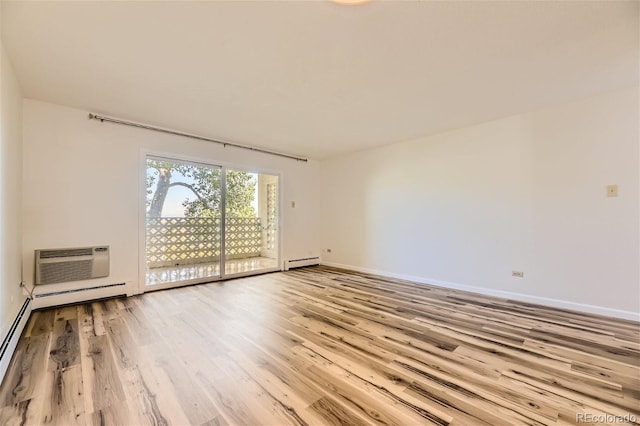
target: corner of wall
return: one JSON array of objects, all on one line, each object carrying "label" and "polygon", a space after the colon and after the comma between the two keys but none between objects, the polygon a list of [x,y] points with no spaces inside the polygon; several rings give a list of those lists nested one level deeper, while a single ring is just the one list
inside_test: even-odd
[{"label": "corner of wall", "polygon": [[0,40],[0,201],[0,333],[0,339],[4,339],[8,334],[25,300],[20,286],[22,279],[21,267],[22,251],[22,228],[21,224],[22,210],[22,167],[23,159],[22,152],[23,146],[22,121],[23,95],[10,59]]}]

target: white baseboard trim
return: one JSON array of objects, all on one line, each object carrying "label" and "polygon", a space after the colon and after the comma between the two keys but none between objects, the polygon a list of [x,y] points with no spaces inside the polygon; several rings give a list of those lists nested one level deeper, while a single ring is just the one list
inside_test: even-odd
[{"label": "white baseboard trim", "polygon": [[592,305],[518,293],[492,289],[415,276],[394,273],[390,272],[331,262],[321,261],[321,265],[350,270],[393,278],[400,279],[456,290],[460,290],[483,295],[524,302],[537,304],[549,307],[571,310],[610,317],[640,322],[640,313],[631,311],[627,311]]},{"label": "white baseboard trim", "polygon": [[7,370],[13,354],[23,331],[29,319],[32,309],[31,300],[27,298],[17,315],[14,321],[6,332],[6,335],[3,335],[2,345],[0,347],[0,383],[1,383]]}]

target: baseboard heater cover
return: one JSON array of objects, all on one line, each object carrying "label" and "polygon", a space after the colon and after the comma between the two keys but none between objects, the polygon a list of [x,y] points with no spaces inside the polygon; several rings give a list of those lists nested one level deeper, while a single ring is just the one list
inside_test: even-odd
[{"label": "baseboard heater cover", "polygon": [[320,257],[308,257],[310,258],[295,259],[286,261],[285,270],[288,270],[294,268],[309,266],[320,265]]},{"label": "baseboard heater cover", "polygon": [[3,360],[6,351],[24,316],[27,311],[31,299],[27,298],[23,304],[16,318],[12,324],[0,347],[0,361]]},{"label": "baseboard heater cover", "polygon": [[55,296],[65,294],[82,292],[94,290],[98,289],[109,288],[113,287],[126,286],[126,283],[118,283],[114,284],[110,284],[83,288],[78,289],[74,289],[37,294],[34,295],[34,298],[38,298]]}]

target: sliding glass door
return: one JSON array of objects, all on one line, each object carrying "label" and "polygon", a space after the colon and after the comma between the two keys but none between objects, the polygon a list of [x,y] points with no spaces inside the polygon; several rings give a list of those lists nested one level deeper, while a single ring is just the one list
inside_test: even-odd
[{"label": "sliding glass door", "polygon": [[278,231],[278,176],[245,172],[239,170],[227,169],[225,175],[226,200],[224,236],[225,245],[224,270],[225,275],[240,275],[278,269],[278,254],[279,250]]},{"label": "sliding glass door", "polygon": [[176,283],[185,283],[220,278],[222,254],[221,245],[222,209],[222,171],[221,167],[160,158],[148,157],[146,161],[146,216],[145,239],[145,286],[159,286],[166,287]]},{"label": "sliding glass door", "polygon": [[228,276],[237,276],[279,270],[278,176],[255,173],[218,166],[157,157],[146,157],[146,199],[144,245],[144,283],[147,290],[164,288],[193,283],[212,281]]}]

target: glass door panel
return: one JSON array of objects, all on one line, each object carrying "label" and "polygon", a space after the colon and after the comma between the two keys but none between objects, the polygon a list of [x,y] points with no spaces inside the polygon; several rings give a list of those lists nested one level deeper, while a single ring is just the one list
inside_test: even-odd
[{"label": "glass door panel", "polygon": [[225,190],[224,247],[224,275],[247,274],[277,270],[279,265],[278,216],[278,190],[279,180],[278,176],[258,173],[251,173],[239,170],[227,169],[225,173]]},{"label": "glass door panel", "polygon": [[153,157],[147,157],[146,162],[145,278],[145,287],[149,288],[168,287],[186,283],[210,281],[221,277],[222,272],[221,263],[222,208],[223,204],[222,183],[222,168],[214,166]]}]

